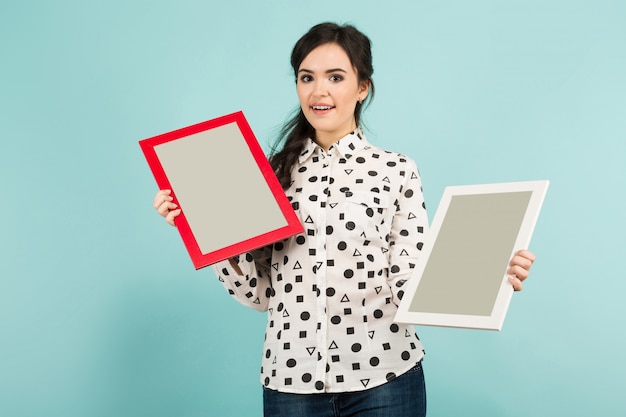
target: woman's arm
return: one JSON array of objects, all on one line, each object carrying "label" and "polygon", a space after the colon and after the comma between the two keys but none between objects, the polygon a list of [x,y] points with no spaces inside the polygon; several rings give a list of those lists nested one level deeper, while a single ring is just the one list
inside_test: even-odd
[{"label": "woman's arm", "polygon": [[399,196],[395,203],[390,209],[395,210],[390,231],[389,250],[389,269],[388,282],[394,296],[394,302],[397,306],[403,294],[403,285],[411,275],[422,247],[429,225],[423,196],[421,179],[417,167],[413,161],[406,159],[404,180],[401,185]]},{"label": "woman's arm", "polygon": [[229,293],[240,303],[259,311],[267,311],[269,300],[273,293],[271,282],[270,262],[272,250],[272,246],[268,246],[231,258],[213,265],[214,271],[219,280]]},{"label": "woman's arm", "polygon": [[[269,298],[272,293],[271,286],[269,260],[271,256],[271,245],[224,261],[213,265],[215,273],[222,284],[237,301],[256,310],[263,311],[267,309]],[[171,190],[161,190],[155,195],[153,205],[159,214],[171,225],[175,227],[175,219],[181,212],[171,196]]]}]

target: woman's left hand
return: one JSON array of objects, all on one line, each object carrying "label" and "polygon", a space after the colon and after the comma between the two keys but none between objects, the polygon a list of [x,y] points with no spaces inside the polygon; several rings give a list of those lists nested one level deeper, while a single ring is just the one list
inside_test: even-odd
[{"label": "woman's left hand", "polygon": [[509,276],[509,282],[512,284],[515,291],[520,291],[524,288],[522,282],[528,277],[530,269],[535,260],[535,255],[527,250],[521,250],[516,252],[510,262],[507,272]]}]

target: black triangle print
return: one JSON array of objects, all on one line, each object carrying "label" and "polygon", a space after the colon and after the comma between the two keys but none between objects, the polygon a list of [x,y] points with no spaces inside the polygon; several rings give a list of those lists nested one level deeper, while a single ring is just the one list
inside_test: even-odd
[{"label": "black triangle print", "polygon": [[382,253],[387,253],[389,250],[383,247],[382,249],[381,247]]},{"label": "black triangle print", "polygon": [[299,261],[296,261],[296,262],[293,268],[294,270],[301,269],[302,269],[301,265],[300,265]]},{"label": "black triangle print", "polygon": [[388,176],[384,177],[382,181],[385,182],[390,183],[390,181],[388,177],[386,177]]},{"label": "black triangle print", "polygon": [[329,205],[331,208],[335,208],[338,204],[339,203],[329,203]]},{"label": "black triangle print", "polygon": [[370,379],[362,379],[360,380],[364,387],[365,388],[366,388],[370,381]]},{"label": "black triangle print", "polygon": [[407,251],[404,249],[403,249],[400,254],[400,256],[407,256],[409,255]]},{"label": "black triangle print", "polygon": [[354,254],[353,252],[353,256],[359,256],[363,255],[357,250],[359,249],[355,249]]},{"label": "black triangle print", "polygon": [[408,329],[406,329],[405,332],[405,337],[412,337],[412,335]]},{"label": "black triangle print", "polygon": [[257,297],[254,301],[253,303],[256,304],[260,304],[260,299]]},{"label": "black triangle print", "polygon": [[220,277],[217,279],[221,282],[225,282],[223,278],[221,277]]},{"label": "black triangle print", "polygon": [[310,356],[312,356],[316,349],[316,347],[307,347],[306,349],[308,352]]},{"label": "black triangle print", "polygon": [[344,294],[340,301],[343,302],[348,302],[350,301],[347,295],[348,294]]},{"label": "black triangle print", "polygon": [[273,308],[269,308],[268,310],[271,316],[272,313],[273,315]]},{"label": "black triangle print", "polygon": [[316,268],[318,271],[320,267],[321,269],[322,264],[324,263],[320,261],[321,262],[316,262]]},{"label": "black triangle print", "polygon": [[362,232],[360,236],[361,237],[366,238],[365,232]]},{"label": "black triangle print", "polygon": [[416,217],[411,211],[408,215],[408,219],[412,219],[416,218]]},{"label": "black triangle print", "polygon": [[370,339],[373,339],[374,337],[375,331],[368,331],[368,335]]},{"label": "black triangle print", "polygon": [[334,342],[336,341],[332,341],[330,347],[329,345],[329,350],[332,349],[338,349],[338,347],[336,343]]},{"label": "black triangle print", "polygon": [[274,263],[273,265],[272,263],[272,268],[276,270],[278,270],[279,263],[278,265],[278,263]]},{"label": "black triangle print", "polygon": [[276,364],[277,362],[277,357],[275,356],[272,362],[272,364]]},{"label": "black triangle print", "polygon": [[382,286],[378,286],[374,288],[376,289],[375,290],[377,294],[381,294],[380,293],[382,289]]},{"label": "black triangle print", "polygon": [[354,171],[351,169],[345,169],[346,174],[349,175]]},{"label": "black triangle print", "polygon": [[312,224],[313,222],[313,221],[310,215],[308,216],[307,217],[304,222],[307,223]]},{"label": "black triangle print", "polygon": [[411,179],[417,179],[418,177],[416,173],[414,172],[412,172]]},{"label": "black triangle print", "polygon": [[283,312],[282,316],[285,317],[289,317],[289,314],[287,310],[285,309]]}]

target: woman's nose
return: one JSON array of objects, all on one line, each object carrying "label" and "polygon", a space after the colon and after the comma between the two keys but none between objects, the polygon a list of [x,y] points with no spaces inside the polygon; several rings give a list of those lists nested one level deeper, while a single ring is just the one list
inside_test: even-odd
[{"label": "woman's nose", "polygon": [[316,80],[315,82],[313,91],[314,95],[319,96],[328,96],[328,89],[324,80]]}]

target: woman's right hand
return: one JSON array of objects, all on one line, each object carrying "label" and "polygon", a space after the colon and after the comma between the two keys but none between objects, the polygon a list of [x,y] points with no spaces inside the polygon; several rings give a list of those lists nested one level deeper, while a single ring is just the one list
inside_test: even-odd
[{"label": "woman's right hand", "polygon": [[175,226],[174,218],[179,215],[181,211],[175,203],[173,203],[173,197],[171,197],[171,190],[159,190],[155,196],[153,205],[159,214],[163,216],[169,225]]}]

